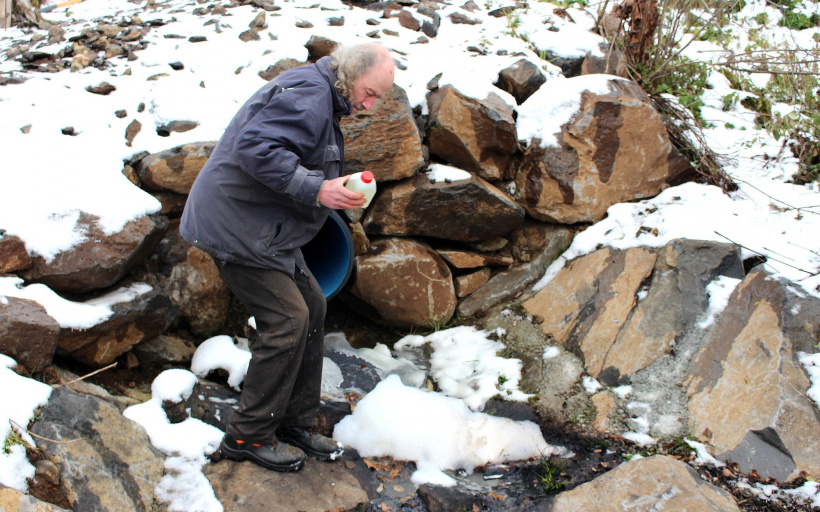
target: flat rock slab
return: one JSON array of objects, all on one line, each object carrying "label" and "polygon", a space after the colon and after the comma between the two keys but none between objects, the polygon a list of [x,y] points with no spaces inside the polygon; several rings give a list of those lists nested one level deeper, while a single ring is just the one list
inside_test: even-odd
[{"label": "flat rock slab", "polygon": [[217,498],[226,510],[241,510],[247,512],[324,512],[332,510],[349,510],[369,501],[367,494],[344,461],[322,462],[309,458],[302,470],[295,473],[281,473],[267,470],[247,461],[239,463],[224,459],[217,463],[207,465],[203,469],[205,476],[209,479]]}]

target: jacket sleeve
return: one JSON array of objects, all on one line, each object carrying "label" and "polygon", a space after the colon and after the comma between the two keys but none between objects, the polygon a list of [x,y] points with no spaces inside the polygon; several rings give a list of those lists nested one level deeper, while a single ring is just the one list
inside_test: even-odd
[{"label": "jacket sleeve", "polygon": [[322,110],[327,101],[322,99],[326,94],[319,85],[304,84],[297,89],[285,89],[275,94],[242,129],[235,140],[234,159],[246,172],[271,189],[289,196],[301,203],[315,205],[325,175],[321,170],[310,170],[301,164],[309,160],[312,153],[324,151],[324,143],[320,141],[325,124],[332,121],[332,113],[324,114]]}]

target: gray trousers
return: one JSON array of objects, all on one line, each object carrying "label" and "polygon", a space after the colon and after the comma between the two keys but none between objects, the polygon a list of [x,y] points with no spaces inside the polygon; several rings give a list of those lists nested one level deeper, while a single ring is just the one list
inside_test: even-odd
[{"label": "gray trousers", "polygon": [[320,399],[323,359],[324,325],[326,310],[325,296],[312,275],[297,272],[295,278],[283,272],[217,261],[217,266],[225,283],[255,318],[258,338],[252,345],[252,355],[243,385],[239,407],[233,414],[227,432],[237,439],[255,443],[266,444],[275,441],[275,429],[280,425],[309,427],[316,425]]}]

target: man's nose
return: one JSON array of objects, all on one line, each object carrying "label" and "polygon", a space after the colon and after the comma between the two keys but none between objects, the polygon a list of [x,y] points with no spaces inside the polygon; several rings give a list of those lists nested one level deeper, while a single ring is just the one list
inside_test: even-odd
[{"label": "man's nose", "polygon": [[373,105],[375,101],[375,98],[369,97],[362,101],[362,105],[365,109],[366,110],[370,110]]}]

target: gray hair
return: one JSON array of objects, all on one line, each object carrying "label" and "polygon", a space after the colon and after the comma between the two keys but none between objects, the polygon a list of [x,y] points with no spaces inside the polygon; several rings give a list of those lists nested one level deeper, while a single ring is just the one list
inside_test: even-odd
[{"label": "gray hair", "polygon": [[376,43],[366,43],[352,46],[339,46],[332,52],[330,67],[336,71],[337,79],[335,85],[345,98],[349,98],[355,84],[360,77],[372,69],[384,59],[390,57],[384,47]]}]

